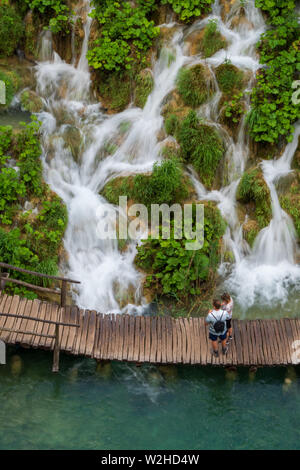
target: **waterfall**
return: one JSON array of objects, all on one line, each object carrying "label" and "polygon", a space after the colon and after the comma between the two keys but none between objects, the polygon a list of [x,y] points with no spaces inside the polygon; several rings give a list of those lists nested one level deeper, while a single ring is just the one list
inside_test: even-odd
[{"label": "waterfall", "polygon": [[[154,88],[143,110],[132,105],[124,111],[114,115],[107,115],[102,109],[100,103],[93,103],[90,92],[90,74],[86,57],[92,21],[88,14],[91,10],[90,2],[86,0],[76,14],[85,16],[82,50],[77,66],[73,55],[72,64],[65,63],[57,53],[40,56],[40,61],[35,69],[38,93],[43,99],[46,108],[37,116],[42,123],[43,160],[45,179],[52,188],[64,201],[67,207],[69,219],[64,241],[64,246],[68,256],[67,265],[62,267],[69,277],[80,280],[81,284],[73,296],[78,306],[104,312],[127,312],[136,314],[142,312],[147,304],[141,293],[142,275],[135,267],[136,245],[132,242],[124,253],[119,250],[117,240],[100,239],[98,235],[99,214],[109,213],[112,226],[119,209],[106,201],[99,193],[108,181],[118,176],[151,171],[155,162],[161,160],[161,150],[165,142],[158,141],[157,136],[163,125],[162,108],[163,100],[174,87],[177,74],[182,65],[203,63],[211,68],[216,91],[210,102],[200,108],[197,112],[221,131],[226,144],[226,159],[228,163],[228,185],[218,191],[207,191],[192,170],[190,174],[199,198],[215,201],[228,225],[224,238],[224,245],[234,254],[235,262],[229,275],[225,263],[220,268],[220,272],[226,277],[225,284],[236,296],[241,305],[251,305],[256,301],[286,300],[288,293],[288,284],[299,277],[298,268],[294,263],[293,255],[296,242],[291,220],[281,208],[276,191],[275,180],[290,170],[290,162],[296,147],[298,128],[293,141],[279,160],[263,162],[262,168],[272,196],[273,218],[269,226],[260,233],[252,251],[243,237],[243,231],[237,215],[236,191],[247,162],[249,151],[244,118],[236,140],[227,134],[219,123],[217,110],[221,94],[212,69],[227,60],[250,74],[248,87],[250,91],[257,70],[260,66],[255,47],[265,27],[262,15],[254,5],[254,0],[247,1],[244,6],[245,21],[242,27],[233,25],[233,19],[239,14],[241,3],[235,2],[226,18],[222,20],[220,2],[216,0],[211,15],[202,20],[197,21],[187,30],[178,25],[168,47],[175,58],[170,64],[165,53],[153,65]],[[184,36],[196,30],[202,30],[211,19],[216,20],[220,31],[228,43],[228,47],[219,51],[213,56],[204,60],[199,55],[191,57],[185,55]]]}]

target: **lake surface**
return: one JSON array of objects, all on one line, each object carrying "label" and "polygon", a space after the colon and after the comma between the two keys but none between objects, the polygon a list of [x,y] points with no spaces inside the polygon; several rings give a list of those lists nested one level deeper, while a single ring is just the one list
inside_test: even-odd
[{"label": "lake surface", "polygon": [[61,360],[61,372],[55,375],[51,373],[52,356],[50,352],[9,349],[6,366],[0,366],[0,449],[123,449],[293,449],[300,449],[300,368],[259,369],[255,375],[250,373],[248,369],[240,369],[235,373],[216,368],[206,368],[191,366],[170,367],[138,366],[126,364],[112,363],[97,370],[95,361],[62,355]]}]

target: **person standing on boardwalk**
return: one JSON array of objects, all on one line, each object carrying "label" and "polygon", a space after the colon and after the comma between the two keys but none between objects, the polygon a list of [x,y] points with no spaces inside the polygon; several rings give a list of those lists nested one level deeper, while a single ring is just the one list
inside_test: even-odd
[{"label": "person standing on boardwalk", "polygon": [[213,353],[217,358],[219,354],[218,349],[218,339],[220,339],[222,344],[222,353],[226,354],[228,350],[226,343],[227,337],[227,331],[226,322],[229,318],[228,312],[220,307],[222,307],[221,301],[217,300],[213,300],[213,309],[209,311],[209,312],[206,318],[206,323],[209,324],[209,339],[212,341]]},{"label": "person standing on boardwalk", "polygon": [[229,316],[229,320],[226,320],[227,332],[227,345],[232,339],[232,324],[231,326],[232,315],[234,303],[229,293],[226,292],[222,294],[221,298],[223,302],[222,304],[222,308],[226,310]]}]

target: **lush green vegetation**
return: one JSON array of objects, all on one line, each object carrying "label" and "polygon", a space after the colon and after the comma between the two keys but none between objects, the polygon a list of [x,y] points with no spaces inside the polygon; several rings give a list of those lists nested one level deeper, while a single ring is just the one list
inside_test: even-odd
[{"label": "lush green vegetation", "polygon": [[109,0],[94,0],[93,4],[95,7],[90,16],[96,19],[100,27],[99,35],[88,52],[88,56],[89,64],[95,69],[104,69],[110,71],[116,70],[131,69],[134,61],[145,62],[145,54],[151,46],[153,40],[159,33],[159,28],[155,27],[154,22],[148,19],[149,14],[155,9],[155,0],[137,0],[135,9],[129,1],[120,2],[118,1],[112,2]]},{"label": "lush green vegetation", "polygon": [[9,5],[1,4],[0,7],[0,56],[9,56],[13,54],[21,39],[23,35],[24,31],[23,23],[21,17],[15,9]]},{"label": "lush green vegetation", "polygon": [[207,75],[205,67],[200,64],[189,68],[182,68],[179,72],[176,82],[178,91],[185,105],[193,108],[197,108],[207,100],[210,94],[209,84],[209,76]]},{"label": "lush green vegetation", "polygon": [[208,24],[204,30],[204,35],[202,41],[200,42],[199,49],[202,53],[205,58],[211,57],[212,56],[221,49],[226,48],[227,44],[226,41],[218,30],[218,25],[216,20],[210,20]]},{"label": "lush green vegetation", "polygon": [[[66,209],[59,198],[53,193],[49,189],[42,179],[42,170],[40,157],[41,151],[38,136],[39,124],[33,120],[30,124],[26,125],[20,133],[14,134],[11,127],[0,127],[0,260],[17,266],[50,274],[57,272],[58,260],[58,255],[67,221]],[[7,284],[10,293],[21,293],[31,298],[36,295],[26,289]],[[32,282],[32,277],[18,273],[14,276],[25,281]],[[24,207],[25,200],[29,202],[31,209],[26,211]],[[38,211],[32,211],[34,206]],[[36,283],[42,280],[35,280]]]},{"label": "lush green vegetation", "polygon": [[223,118],[226,123],[232,127],[236,126],[240,121],[242,116],[245,112],[245,107],[243,101],[243,97],[244,95],[242,91],[241,93],[234,95],[232,99],[224,102],[224,114]]},{"label": "lush green vegetation", "polygon": [[275,143],[282,137],[291,140],[294,129],[293,125],[300,115],[300,105],[293,104],[292,99],[293,90],[292,85],[293,81],[299,78],[300,66],[300,29],[295,12],[295,0],[256,0],[256,6],[267,13],[270,28],[262,36],[258,48],[260,55],[260,62],[265,65],[257,74],[257,83],[251,94],[252,107],[248,119],[250,130],[252,135],[256,141]]},{"label": "lush green vegetation", "polygon": [[153,77],[151,71],[146,71],[142,70],[139,74],[136,79],[135,96],[135,105],[142,108],[145,106],[147,99],[149,95],[152,91],[154,86],[154,82]]},{"label": "lush green vegetation", "polygon": [[47,21],[46,27],[49,27],[53,33],[65,32],[69,32],[69,24],[71,17],[71,11],[67,4],[67,0],[24,0],[29,5],[30,9],[39,14],[43,21]]},{"label": "lush green vegetation", "polygon": [[6,107],[10,105],[16,90],[15,89],[13,82],[10,76],[7,74],[1,71],[0,72],[0,80],[4,82],[5,83],[6,99],[6,103],[5,105],[1,105],[0,103],[0,109]]},{"label": "lush green vegetation", "polygon": [[216,77],[220,88],[223,93],[232,95],[231,94],[235,92],[239,92],[243,87],[243,72],[236,67],[232,64],[227,61],[216,68]]},{"label": "lush green vegetation", "polygon": [[280,203],[282,208],[292,217],[299,240],[300,240],[300,172],[296,170],[296,178],[292,183],[290,187],[288,192],[280,197]]},{"label": "lush green vegetation", "polygon": [[264,179],[260,168],[255,168],[250,170],[249,170],[244,173],[237,190],[237,200],[243,203],[252,203],[254,206],[255,217],[261,229],[268,225],[270,222],[272,215],[270,192],[268,187]]},{"label": "lush green vegetation", "polygon": [[[146,286],[152,290],[158,295],[164,295],[172,297],[178,300],[182,300],[188,303],[191,301],[191,296],[203,295],[206,290],[213,288],[216,269],[219,263],[220,245],[220,239],[224,233],[225,229],[225,225],[217,208],[211,203],[205,203],[204,224],[204,246],[199,250],[185,250],[185,244],[187,240],[185,237],[181,240],[174,239],[174,222],[172,227],[171,238],[167,240],[161,238],[157,239],[151,239],[151,237],[138,247],[138,254],[136,258],[137,265],[147,272]],[[195,205],[194,203],[193,225],[194,231],[196,226],[195,215]]]},{"label": "lush green vegetation", "polygon": [[214,127],[201,122],[194,111],[191,111],[185,119],[180,124],[176,136],[180,144],[182,157],[187,163],[191,163],[199,174],[201,180],[207,187],[211,188],[213,184],[217,168],[224,153],[224,148],[222,140]]},{"label": "lush green vegetation", "polygon": [[133,177],[117,178],[106,185],[102,193],[107,200],[114,204],[119,204],[119,196],[127,196],[129,200],[133,200],[134,202],[143,204],[150,208],[152,204],[160,204],[164,203],[168,204],[179,203],[188,197],[188,188],[184,178],[181,165],[178,159],[174,157],[164,159],[161,163],[154,164],[152,175],[139,174]]},{"label": "lush green vegetation", "polygon": [[179,15],[179,18],[183,21],[187,21],[210,11],[213,0],[161,0],[161,4],[170,4],[172,7],[175,13]]}]

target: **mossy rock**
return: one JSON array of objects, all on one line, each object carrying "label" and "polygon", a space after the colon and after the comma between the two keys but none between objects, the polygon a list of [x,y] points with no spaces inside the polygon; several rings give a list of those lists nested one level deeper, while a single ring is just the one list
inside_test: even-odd
[{"label": "mossy rock", "polygon": [[23,91],[20,97],[21,104],[23,109],[32,113],[40,113],[43,108],[43,103],[41,98],[34,92],[30,90],[27,90]]},{"label": "mossy rock", "polygon": [[230,63],[224,63],[216,68],[216,78],[221,91],[228,95],[240,92],[244,87],[244,75],[242,71],[237,68],[237,67]]},{"label": "mossy rock", "polygon": [[196,108],[206,102],[211,95],[212,91],[211,81],[211,77],[209,69],[202,65],[201,63],[190,68],[183,68],[179,71],[178,76],[176,81],[178,93],[179,93],[185,105],[194,108]]},{"label": "mossy rock", "polygon": [[152,91],[154,86],[154,81],[153,76],[151,70],[147,69],[145,69],[140,72],[137,77],[136,82],[135,93],[135,97],[134,104],[143,109],[147,101],[148,97]]},{"label": "mossy rock", "polygon": [[257,222],[260,228],[261,229],[269,225],[272,217],[271,198],[269,189],[264,179],[261,168],[256,167],[256,168],[247,170],[242,177],[237,190],[237,200],[243,204],[249,204],[249,210],[252,207],[254,218]]},{"label": "mossy rock", "polygon": [[110,203],[118,205],[120,196],[126,196],[130,202],[143,204],[150,208],[152,204],[167,204],[180,203],[188,199],[189,195],[194,193],[188,178],[184,174],[180,163],[174,155],[169,155],[169,158],[165,158],[160,164],[155,164],[151,174],[141,174],[115,178],[106,184],[101,193]]},{"label": "mossy rock", "polygon": [[252,219],[249,219],[248,221],[243,224],[243,233],[244,237],[250,246],[251,247],[252,247],[257,236],[260,230],[260,229],[259,225],[257,221]]},{"label": "mossy rock", "polygon": [[115,72],[109,73],[101,72],[97,72],[95,76],[94,83],[98,97],[101,102],[105,108],[114,113],[123,111],[129,104],[131,100],[132,94],[131,78],[127,72],[121,73]]},{"label": "mossy rock", "polygon": [[201,52],[204,57],[207,58],[212,56],[218,52],[218,51],[227,47],[227,43],[225,38],[221,34],[218,30],[216,21],[212,20],[204,29],[202,38],[198,44],[198,52]]},{"label": "mossy rock", "polygon": [[294,223],[297,234],[300,240],[300,172],[299,170],[295,172],[295,176],[294,180],[290,186],[288,191],[284,195],[280,196],[280,202],[281,206],[291,217]]},{"label": "mossy rock", "polygon": [[225,150],[222,139],[215,127],[207,124],[199,120],[195,112],[191,111],[185,119],[180,124],[176,136],[180,144],[182,157],[186,163],[192,164],[198,173],[202,183],[206,185],[210,190],[213,186],[217,176],[217,170],[223,158]]}]

